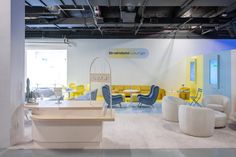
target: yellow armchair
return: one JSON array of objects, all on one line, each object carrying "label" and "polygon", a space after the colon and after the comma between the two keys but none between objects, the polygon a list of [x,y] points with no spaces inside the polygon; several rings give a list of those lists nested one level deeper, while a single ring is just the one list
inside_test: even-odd
[{"label": "yellow armchair", "polygon": [[158,99],[158,100],[162,100],[165,95],[166,97],[166,91],[165,90],[160,88],[159,90]]},{"label": "yellow armchair", "polygon": [[78,97],[84,94],[85,89],[84,85],[80,85],[76,86],[76,91],[74,92],[72,92],[74,97]]},{"label": "yellow armchair", "polygon": [[69,100],[70,99],[72,99],[76,97],[80,97],[79,96],[84,94],[85,90],[85,89],[84,85],[78,85],[78,86],[74,83],[70,83],[69,85],[69,89],[70,88],[73,90],[70,94]]}]

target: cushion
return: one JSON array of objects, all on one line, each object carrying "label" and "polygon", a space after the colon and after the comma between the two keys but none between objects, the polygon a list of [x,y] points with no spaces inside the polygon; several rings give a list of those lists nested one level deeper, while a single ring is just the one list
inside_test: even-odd
[{"label": "cushion", "polygon": [[141,91],[140,94],[147,95],[151,92],[149,91]]},{"label": "cushion", "polygon": [[143,91],[149,91],[150,90],[150,86],[148,86],[142,85],[141,87],[140,85],[140,90]]},{"label": "cushion", "polygon": [[224,112],[224,107],[222,105],[218,104],[207,104],[206,107],[209,108],[210,108],[217,111]]},{"label": "cushion", "polygon": [[120,85],[116,87],[116,90],[120,91],[118,92],[123,92],[124,88],[124,86]]},{"label": "cushion", "polygon": [[111,91],[113,92],[111,93],[118,93],[119,91],[115,89]]}]

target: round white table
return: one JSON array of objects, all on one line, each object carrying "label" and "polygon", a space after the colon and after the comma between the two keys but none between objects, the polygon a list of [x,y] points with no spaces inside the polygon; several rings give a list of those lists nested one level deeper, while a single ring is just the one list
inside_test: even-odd
[{"label": "round white table", "polygon": [[135,93],[139,93],[140,91],[141,90],[132,89],[128,89],[123,91],[125,93],[131,93],[129,94]]},{"label": "round white table", "polygon": [[139,91],[141,90],[133,89],[127,89],[122,92],[127,93],[131,94],[130,95],[130,103],[132,103],[131,97],[133,93],[134,94],[141,92]]}]

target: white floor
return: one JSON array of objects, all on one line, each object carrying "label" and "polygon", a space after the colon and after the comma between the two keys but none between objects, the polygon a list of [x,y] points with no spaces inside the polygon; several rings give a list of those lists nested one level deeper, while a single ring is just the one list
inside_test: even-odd
[{"label": "white floor", "polygon": [[[156,149],[167,148],[171,149],[172,148],[236,148],[236,131],[228,127],[220,129],[216,129],[214,136],[206,138],[202,138],[189,136],[182,133],[179,128],[177,123],[168,122],[162,119],[160,114],[146,114],[142,113],[134,114],[126,114],[117,114],[115,122],[105,122],[103,130],[103,141],[100,148],[107,149],[142,149],[151,148]],[[23,144],[11,148],[13,149],[39,149],[41,148],[32,142],[30,142]],[[31,141],[31,129],[29,126],[26,130],[27,141]],[[236,126],[236,124],[231,126]]]}]

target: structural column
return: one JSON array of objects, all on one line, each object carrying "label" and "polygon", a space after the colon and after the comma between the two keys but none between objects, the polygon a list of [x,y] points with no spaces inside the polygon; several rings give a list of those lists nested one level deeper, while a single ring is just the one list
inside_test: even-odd
[{"label": "structural column", "polygon": [[232,116],[235,116],[236,110],[236,81],[235,83],[236,77],[236,73],[235,69],[236,65],[236,50],[232,50],[231,53],[231,97],[232,113],[231,111]]},{"label": "structural column", "polygon": [[0,25],[0,148],[5,148],[11,145],[18,143],[22,140],[23,132],[23,112],[22,105],[24,101],[24,46],[25,26],[24,22],[25,10],[24,12],[25,4],[25,0],[1,0],[0,19],[1,24]]}]

